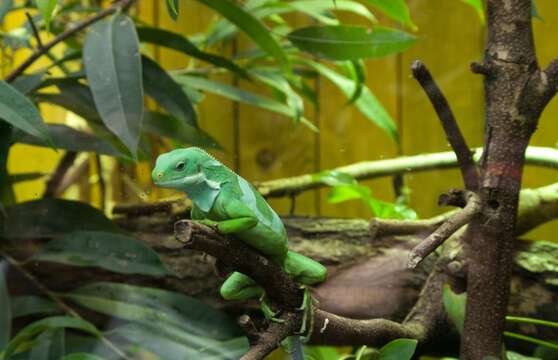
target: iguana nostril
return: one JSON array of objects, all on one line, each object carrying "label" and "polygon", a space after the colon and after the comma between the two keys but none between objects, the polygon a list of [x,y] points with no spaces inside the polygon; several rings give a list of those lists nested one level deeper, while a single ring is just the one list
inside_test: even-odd
[{"label": "iguana nostril", "polygon": [[163,174],[163,172],[158,172],[157,175],[157,180],[160,180],[162,178]]}]

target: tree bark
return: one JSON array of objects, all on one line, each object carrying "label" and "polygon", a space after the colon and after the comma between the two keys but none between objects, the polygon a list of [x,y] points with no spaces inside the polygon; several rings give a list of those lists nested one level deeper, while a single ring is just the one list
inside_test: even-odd
[{"label": "tree bark", "polygon": [[487,356],[500,358],[502,350],[502,335],[508,300],[517,208],[526,148],[536,125],[543,106],[531,93],[536,93],[533,87],[539,72],[535,55],[531,24],[531,0],[487,0],[487,37],[483,67],[487,70],[484,82],[486,109],[484,152],[481,161],[481,181],[479,194],[481,199],[481,212],[471,223],[467,231],[466,238],[469,245],[467,291],[468,297],[464,332],[461,348],[461,360],[480,360]]}]

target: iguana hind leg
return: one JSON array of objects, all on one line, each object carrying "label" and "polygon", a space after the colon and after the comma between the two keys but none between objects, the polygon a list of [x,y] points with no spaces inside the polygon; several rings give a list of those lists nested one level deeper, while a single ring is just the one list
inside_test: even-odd
[{"label": "iguana hind leg", "polygon": [[263,293],[263,289],[253,280],[249,277],[239,272],[233,272],[224,282],[220,289],[220,293],[223,298],[227,300],[244,300],[253,298],[257,298],[261,297]]}]

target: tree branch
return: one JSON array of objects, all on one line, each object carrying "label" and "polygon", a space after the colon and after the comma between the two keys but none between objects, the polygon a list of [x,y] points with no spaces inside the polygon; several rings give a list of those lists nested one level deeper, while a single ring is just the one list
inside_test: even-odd
[{"label": "tree branch", "polygon": [[411,251],[409,255],[408,267],[412,269],[416,268],[419,263],[427,256],[438,248],[446,240],[459,229],[471,221],[471,220],[479,211],[481,205],[479,197],[473,192],[467,192],[466,197],[466,206],[461,210],[455,213],[449,218],[436,230]]},{"label": "tree branch", "polygon": [[44,55],[45,55],[55,46],[72,36],[76,33],[84,29],[121,9],[124,10],[128,8],[133,4],[135,0],[123,0],[115,2],[111,7],[106,9],[68,29],[61,33],[53,39],[37,49],[22,63],[6,76],[5,81],[8,82],[12,82],[37,60]]},{"label": "tree branch", "polygon": [[467,145],[449,105],[445,97],[435,82],[426,65],[419,60],[415,60],[412,65],[412,74],[422,87],[432,104],[441,122],[447,138],[455,153],[461,170],[462,176],[466,189],[472,191],[477,191],[479,184],[479,175],[470,149]]},{"label": "tree branch", "polygon": [[[289,335],[293,335],[295,330],[300,327],[302,318],[296,308],[302,303],[303,295],[298,285],[276,264],[270,261],[242,242],[219,234],[215,230],[191,220],[180,220],[175,225],[175,238],[184,244],[184,248],[202,251],[217,258],[226,266],[248,275],[264,288],[268,297],[282,312],[282,316],[292,317],[293,323],[270,325],[263,337],[257,340],[255,345],[243,359],[261,359],[279,345],[280,340]],[[313,340],[334,345],[361,344],[381,345],[393,339],[404,337],[422,340],[424,337],[423,328],[414,324],[410,326],[383,319],[359,320],[346,318],[315,308],[312,335]]]},{"label": "tree branch", "polygon": [[546,86],[547,93],[550,98],[554,96],[558,90],[558,57],[549,64],[543,72],[544,75],[543,82],[546,82]]},{"label": "tree branch", "polygon": [[[358,180],[369,179],[408,173],[442,169],[449,169],[458,166],[457,157],[453,151],[399,157],[390,159],[371,161],[365,161],[330,169],[330,171],[337,171],[349,174]],[[306,174],[298,176],[255,183],[256,188],[264,197],[281,197],[327,186],[312,174]],[[558,150],[551,148],[529,146],[526,152],[525,164],[553,168],[558,168]],[[482,148],[475,148],[472,158],[478,163],[482,153]]]}]

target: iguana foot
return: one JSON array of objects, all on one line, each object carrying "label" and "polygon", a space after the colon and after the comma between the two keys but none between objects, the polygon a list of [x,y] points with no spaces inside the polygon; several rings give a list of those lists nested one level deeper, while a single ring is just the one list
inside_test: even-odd
[{"label": "iguana foot", "polygon": [[303,301],[301,305],[297,310],[304,312],[301,326],[299,330],[294,334],[300,335],[307,334],[302,338],[303,342],[307,342],[310,338],[313,327],[314,300],[309,290],[306,286],[302,285],[300,289],[304,289]]},{"label": "iguana foot", "polygon": [[284,319],[277,318],[277,315],[281,312],[279,311],[274,312],[268,304],[266,298],[266,294],[264,293],[259,299],[262,312],[263,312],[265,318],[273,322],[282,323],[286,322],[285,321]]}]

